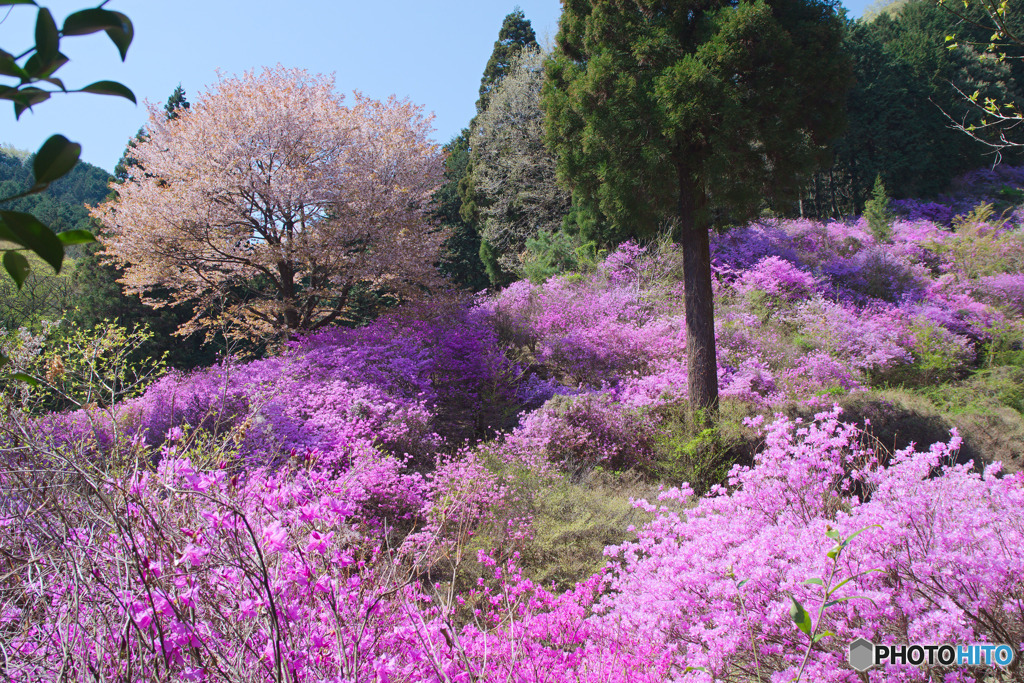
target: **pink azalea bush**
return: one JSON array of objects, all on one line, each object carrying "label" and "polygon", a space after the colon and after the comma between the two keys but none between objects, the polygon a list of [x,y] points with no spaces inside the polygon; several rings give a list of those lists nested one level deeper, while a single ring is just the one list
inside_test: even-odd
[{"label": "pink azalea bush", "polygon": [[[423,680],[539,681],[790,680],[803,665],[804,681],[860,681],[845,661],[845,643],[862,636],[877,642],[1010,642],[1016,647],[1024,638],[1024,568],[1015,556],[1024,536],[1024,478],[1000,476],[995,466],[980,472],[953,460],[958,437],[922,452],[907,448],[886,462],[857,428],[841,423],[835,410],[807,424],[780,417],[766,428],[765,447],[752,468],[734,468],[727,485],[693,501],[686,487],[663,492],[660,505],[637,502],[656,514],[634,541],[606,550],[610,563],[603,572],[560,595],[533,583],[518,565],[516,552],[479,553],[476,560],[489,570],[475,585],[453,592],[428,570],[443,558],[459,564],[473,530],[500,517],[514,490],[472,456],[450,460],[428,481],[396,470],[397,461],[373,452],[354,454],[346,473],[330,473],[304,458],[277,470],[196,469],[171,436],[157,470],[101,481],[79,471],[96,491],[90,495],[60,494],[5,473],[2,569],[22,577],[0,605],[8,678],[18,682],[59,677],[154,680]],[[814,633],[831,632],[813,647],[789,615],[794,598],[816,616],[824,589],[848,580],[814,624]],[[929,680],[919,667],[871,671],[869,680]],[[11,492],[30,490],[41,497],[14,522]],[[397,534],[399,514],[385,504],[403,496],[416,524]],[[504,547],[529,533],[529,519],[502,520],[512,531]],[[945,671],[946,681],[972,681],[980,672],[969,669]],[[835,561],[827,555],[838,539],[851,539]]]},{"label": "pink azalea bush", "polygon": [[344,467],[348,452],[373,444],[393,453],[430,461],[444,439],[466,439],[495,427],[518,402],[517,370],[503,354],[484,311],[441,308],[421,311],[421,318],[384,318],[362,329],[334,329],[291,342],[284,355],[242,364],[229,362],[188,374],[172,372],[154,384],[143,396],[123,403],[114,411],[78,411],[47,416],[34,425],[36,430],[64,443],[92,442],[101,451],[111,448],[116,432],[132,433],[150,445],[159,446],[171,428],[180,427],[219,433],[242,427],[240,456],[258,465],[267,465],[296,452],[318,451],[321,464],[337,462]]},{"label": "pink azalea bush", "polygon": [[[791,596],[816,615],[827,578],[833,586],[853,576],[832,599],[849,599],[827,608],[814,629],[834,633],[811,650],[805,681],[860,681],[846,662],[845,644],[862,636],[877,643],[1006,642],[1018,649],[1024,637],[1024,568],[1014,551],[1024,540],[1024,476],[1001,477],[995,465],[980,473],[953,460],[959,437],[920,452],[908,448],[884,463],[856,427],[841,423],[834,411],[806,424],[780,417],[767,428],[765,446],[753,468],[734,468],[727,488],[693,502],[686,488],[663,492],[661,507],[642,502],[659,516],[639,533],[638,540],[607,551],[614,562],[606,574],[607,594],[596,604],[594,621],[633,631],[670,653],[678,680],[752,680],[759,671],[764,680],[792,680],[810,640],[794,626],[790,612]],[[918,666],[871,671],[870,680],[930,680]],[[862,530],[834,563],[826,554],[836,544],[827,531],[845,539]],[[974,671],[948,672],[945,681],[974,680]],[[706,670],[685,674],[685,668],[699,666]]]},{"label": "pink azalea bush", "polygon": [[[752,418],[764,439],[751,466],[734,467],[707,495],[696,497],[688,485],[663,491],[658,501],[635,501],[652,519],[606,553],[604,569],[564,591],[536,583],[524,558],[540,528],[541,490],[579,481],[591,469],[659,471],[654,460],[671,411],[686,402],[686,343],[679,255],[674,247],[625,243],[589,273],[552,278],[542,285],[520,282],[470,305],[436,303],[397,311],[359,329],[330,329],[291,342],[280,356],[164,376],[141,395],[113,406],[37,416],[4,406],[0,442],[0,669],[10,681],[71,680],[438,682],[775,681],[975,681],[993,670],[899,667],[856,674],[846,662],[846,644],[860,636],[879,643],[1004,642],[1024,648],[1024,476],[957,461],[958,439],[890,454],[833,408],[810,420]],[[978,213],[966,220],[962,197],[951,203],[905,205],[888,244],[877,243],[863,221],[759,221],[713,237],[720,395],[762,415],[784,401],[829,407],[833,396],[891,383],[935,384],[976,370],[996,342],[1010,348],[1021,339],[1019,280],[1024,261],[1020,222]],[[1024,185],[1024,175],[1003,171],[965,179],[964,188]],[[810,636],[793,622],[795,604],[810,614]],[[1003,678],[1020,679],[1020,661]]]}]

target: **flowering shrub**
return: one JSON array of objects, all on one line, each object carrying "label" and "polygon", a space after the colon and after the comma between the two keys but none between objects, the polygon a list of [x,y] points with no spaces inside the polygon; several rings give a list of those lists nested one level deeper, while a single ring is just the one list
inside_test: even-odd
[{"label": "flowering shrub", "polygon": [[[750,432],[766,422],[754,417],[738,441],[720,425],[704,429],[686,411],[686,341],[679,253],[672,245],[625,244],[587,273],[519,283],[470,305],[443,302],[398,310],[360,329],[331,329],[291,342],[281,356],[248,363],[229,362],[187,375],[172,371],[134,397],[63,413],[32,415],[20,408],[21,388],[0,408],[0,672],[13,681],[59,680],[504,681],[563,683],[586,681],[974,681],[992,671],[899,667],[856,674],[846,665],[846,643],[861,636],[877,642],[1024,642],[1024,569],[1015,554],[1024,543],[1024,475],[956,462],[959,435],[927,449],[889,453],[832,409],[807,422],[779,416],[763,429],[763,446]],[[919,215],[895,223],[890,245],[878,245],[863,221],[762,221],[713,237],[719,382],[724,409],[743,414],[830,404],[834,397],[886,384],[936,385],[986,366],[1020,364],[1020,230],[1016,216],[997,225],[980,215],[936,224],[937,208],[919,208]],[[663,492],[659,503],[637,502],[642,528],[597,536],[608,565],[588,578],[596,552],[557,589],[537,582],[546,517],[555,505],[585,519],[556,498],[583,490],[597,475],[621,482],[652,475],[693,482]],[[1019,367],[992,368],[1005,406],[1020,406]],[[25,333],[11,343],[11,358],[28,363],[46,352],[45,339]],[[1006,173],[967,179],[978,186],[1024,182]],[[595,544],[573,528],[559,543]],[[1021,663],[1004,676],[1020,679]]]},{"label": "flowering shrub", "polygon": [[[607,573],[607,594],[595,605],[595,621],[613,632],[624,628],[671,656],[673,678],[698,681],[751,680],[759,674],[766,680],[791,680],[809,643],[790,617],[791,596],[816,614],[825,588],[814,580],[836,570],[834,582],[854,576],[833,598],[847,601],[827,608],[814,629],[833,633],[813,648],[804,674],[807,681],[857,681],[846,661],[846,643],[862,636],[876,642],[1020,642],[1024,634],[1024,612],[1019,607],[1024,591],[1024,570],[1012,550],[1024,541],[1024,479],[1019,475],[1001,478],[993,465],[982,474],[952,460],[959,438],[920,453],[909,449],[896,454],[886,468],[882,455],[864,444],[860,430],[841,423],[835,410],[806,425],[782,417],[767,427],[765,447],[753,468],[735,467],[729,488],[692,502],[686,487],[663,492],[661,508],[643,503],[658,514],[635,541],[607,551],[617,565]],[[870,680],[929,680],[928,675],[916,666],[871,671]],[[844,538],[864,530],[834,564],[826,554],[835,543],[828,530]],[[973,681],[976,673],[966,669],[947,673],[946,681]],[[687,667],[703,667],[704,671],[685,672]]]},{"label": "flowering shrub", "polygon": [[184,426],[216,433],[243,426],[241,456],[259,466],[269,464],[293,452],[318,451],[322,466],[334,463],[344,467],[347,452],[376,444],[397,455],[429,462],[444,438],[459,440],[476,436],[500,424],[509,408],[517,404],[517,379],[514,366],[503,356],[485,312],[459,308],[422,310],[420,320],[383,319],[365,328],[331,330],[294,342],[283,356],[242,364],[226,363],[186,375],[174,372],[155,383],[142,397],[123,402],[112,412],[79,411],[45,416],[36,429],[65,441],[92,439],[101,449],[108,448],[117,429],[132,431],[151,445],[158,446],[171,428]]},{"label": "flowering shrub", "polygon": [[742,295],[752,291],[760,291],[787,301],[794,301],[811,295],[815,290],[815,280],[811,275],[797,268],[788,261],[772,256],[763,259],[739,276],[734,285],[736,291]]},{"label": "flowering shrub", "polygon": [[609,394],[586,394],[574,397],[561,397],[550,401],[541,408],[530,413],[507,438],[503,446],[511,452],[528,452],[555,463],[572,474],[599,466],[608,469],[621,470],[648,465],[652,457],[652,441],[656,420],[646,413],[631,409],[627,405],[613,401]]},{"label": "flowering shrub", "polygon": [[[2,571],[22,579],[4,589],[0,617],[5,640],[5,674],[13,681],[52,679],[62,671],[102,677],[175,680],[423,680],[622,681],[791,679],[801,666],[806,681],[857,681],[845,661],[845,643],[862,636],[877,642],[1020,642],[1024,635],[1024,571],[1014,554],[1024,539],[1024,479],[953,462],[958,437],[919,453],[910,448],[885,459],[833,410],[806,424],[781,417],[766,428],[764,448],[753,467],[734,467],[726,487],[693,501],[686,486],[662,493],[662,506],[637,503],[656,514],[633,541],[608,550],[609,568],[560,595],[530,581],[509,549],[529,531],[529,519],[510,520],[505,553],[479,552],[475,561],[487,571],[475,584],[457,586],[422,572],[445,558],[455,570],[466,558],[471,531],[500,518],[515,492],[471,454],[445,461],[429,481],[398,473],[395,460],[370,452],[352,455],[348,471],[332,475],[304,459],[277,470],[196,469],[177,433],[169,435],[158,470],[102,480],[67,462],[74,477],[92,487],[92,494],[3,471]],[[827,586],[837,601],[812,622],[813,633],[830,632],[812,648],[789,614],[794,600],[816,615]],[[403,496],[412,515],[425,523],[402,544],[391,532],[398,511],[380,506]],[[870,680],[929,680],[921,668],[905,666],[870,673]],[[969,668],[945,672],[947,681],[972,681],[980,672]],[[829,548],[860,532],[833,560]],[[28,517],[17,505],[34,500]]]}]

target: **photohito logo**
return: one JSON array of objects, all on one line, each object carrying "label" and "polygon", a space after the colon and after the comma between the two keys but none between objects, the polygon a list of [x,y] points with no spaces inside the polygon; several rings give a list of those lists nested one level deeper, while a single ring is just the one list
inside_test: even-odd
[{"label": "photohito logo", "polygon": [[886,645],[876,644],[864,638],[860,638],[850,643],[848,661],[855,670],[862,672],[875,666],[883,666],[899,664],[919,665],[923,664],[947,666],[975,666],[982,665],[1006,667],[1012,663],[1015,655],[1014,650],[1007,644],[933,645],[901,644]]}]

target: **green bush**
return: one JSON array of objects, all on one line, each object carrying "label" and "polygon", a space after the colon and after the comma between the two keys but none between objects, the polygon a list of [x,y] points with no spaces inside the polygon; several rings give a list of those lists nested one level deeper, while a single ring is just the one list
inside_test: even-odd
[{"label": "green bush", "polygon": [[560,230],[556,232],[543,232],[527,240],[526,245],[527,249],[523,267],[524,276],[535,284],[539,284],[554,276],[572,272],[579,273],[592,272],[605,255],[603,251],[599,251],[595,242],[582,242],[580,238]]},{"label": "green bush", "polygon": [[895,217],[890,208],[890,200],[887,194],[880,174],[876,176],[872,194],[872,198],[865,203],[863,215],[867,220],[871,233],[879,243],[891,241],[893,221]]},{"label": "green bush", "polygon": [[702,414],[692,414],[689,404],[672,404],[658,408],[656,413],[661,422],[654,443],[655,458],[647,473],[655,478],[672,483],[688,482],[697,495],[703,494],[713,486],[724,482],[733,464],[751,464],[759,441],[754,431],[744,426],[742,420],[750,414],[747,405],[723,399],[716,421],[708,427]]}]

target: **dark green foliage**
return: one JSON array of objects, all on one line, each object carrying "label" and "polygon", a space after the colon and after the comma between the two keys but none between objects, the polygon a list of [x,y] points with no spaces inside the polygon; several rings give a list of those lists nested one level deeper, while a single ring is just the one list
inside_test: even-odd
[{"label": "dark green foliage", "polygon": [[114,177],[119,183],[124,182],[128,179],[129,171],[132,167],[137,167],[138,163],[130,153],[146,136],[145,127],[139,129],[134,138],[129,139],[125,150],[114,169]]},{"label": "dark green foliage", "polygon": [[504,20],[490,58],[484,70],[479,91],[479,98],[476,105],[478,114],[487,108],[489,94],[505,75],[516,56],[526,46],[537,46],[536,35],[521,9],[517,6]]},{"label": "dark green foliage", "polygon": [[480,239],[473,224],[461,216],[462,201],[459,191],[459,183],[465,176],[469,161],[469,129],[464,129],[459,135],[452,138],[444,149],[448,156],[445,161],[444,183],[433,196],[434,216],[442,225],[452,230],[452,236],[446,241],[440,267],[441,273],[459,286],[475,292],[489,287],[490,282],[479,255]]},{"label": "dark green foliage", "polygon": [[[572,188],[575,211],[586,218],[588,231],[600,225],[604,233],[596,236],[603,247],[628,235],[651,238],[670,220],[683,247],[690,398],[698,408],[717,409],[717,386],[708,230],[712,214],[738,219],[751,214],[768,198],[777,201],[797,197],[806,173],[826,157],[827,147],[842,130],[849,65],[839,51],[843,28],[835,2],[810,0],[763,0],[722,3],[709,0],[681,0],[669,3],[646,0],[564,0],[556,53],[548,63],[543,105],[547,115],[549,146],[557,157],[559,176]],[[592,219],[600,213],[606,223]]]},{"label": "dark green foliage", "polygon": [[[57,233],[73,230],[91,230],[92,225],[85,204],[99,204],[109,192],[110,175],[104,170],[85,162],[79,162],[65,176],[54,181],[42,192],[3,203],[3,210],[26,212],[34,216]],[[32,169],[33,154],[23,161],[17,157],[0,152],[0,196],[6,197],[25,192],[34,184]],[[75,254],[76,247],[69,249],[70,254]]]},{"label": "dark green foliage", "polygon": [[[464,132],[465,138],[466,161],[455,184],[460,202],[459,213],[463,227],[460,240],[466,250],[475,242],[478,246],[476,260],[492,286],[499,287],[511,281],[511,276],[503,271],[496,263],[497,254],[479,242],[481,220],[478,207],[479,198],[474,188],[472,147],[470,140],[476,119],[475,117]],[[501,82],[515,58],[524,47],[537,46],[535,33],[521,9],[517,8],[505,17],[491,56],[482,75],[478,101],[476,105],[478,114],[486,109],[490,92]],[[473,278],[478,272],[472,258],[465,252],[465,262],[472,266]]]},{"label": "dark green foliage", "polygon": [[[144,127],[139,129],[134,138],[130,139],[121,158],[115,167],[114,172],[115,179],[119,182],[127,181],[130,169],[139,165],[132,155],[132,151],[138,144],[146,139],[146,132]],[[164,112],[168,120],[175,120],[179,115],[179,111],[190,109],[190,104],[187,100],[185,92],[180,83],[165,103]]]},{"label": "dark green foliage", "polygon": [[867,220],[870,230],[878,242],[885,242],[890,241],[894,217],[890,207],[890,201],[880,175],[877,175],[875,181],[871,199],[866,202],[864,210],[864,216]]},{"label": "dark green foliage", "polygon": [[[846,102],[850,128],[833,146],[833,165],[809,182],[801,209],[806,215],[838,217],[860,212],[870,195],[874,179],[879,175],[892,198],[925,197],[944,191],[953,177],[990,162],[986,147],[952,128],[950,118],[961,121],[970,116],[962,97],[954,89],[954,85],[969,94],[979,89],[981,95],[1019,102],[1016,84],[1022,64],[1017,59],[1001,64],[991,59],[979,59],[977,53],[966,47],[951,51],[945,47],[945,36],[960,31],[976,34],[975,29],[957,24],[956,19],[927,0],[909,0],[896,11],[882,13],[872,21],[848,22],[842,48],[853,62],[855,83]],[[779,207],[782,213],[794,211],[795,206]]]},{"label": "dark green foliage", "polygon": [[[141,326],[154,334],[137,351],[142,356],[157,358],[166,354],[167,364],[182,371],[212,364],[225,349],[223,343],[204,344],[203,334],[195,334],[184,338],[173,335],[177,328],[192,318],[193,310],[186,306],[166,306],[156,309],[144,305],[137,295],[125,295],[118,281],[124,273],[113,265],[103,263],[97,254],[103,245],[88,245],[87,253],[76,262],[75,275],[75,309],[65,314],[68,319],[81,329],[90,329],[106,320],[114,321],[127,328]],[[169,299],[169,296],[160,297],[161,292],[153,292],[150,296]]]},{"label": "dark green foliage", "polygon": [[513,282],[515,278],[514,274],[509,273],[502,268],[498,261],[498,254],[490,244],[485,240],[480,240],[479,255],[479,259],[482,263],[489,281],[494,287],[501,288]]},{"label": "dark green foliage", "polygon": [[838,53],[842,28],[833,3],[790,0],[722,5],[710,2],[657,3],[641,0],[625,2],[568,0],[561,22],[556,55],[549,66],[549,86],[545,92],[550,144],[559,152],[559,170],[581,200],[607,218],[608,244],[628,234],[655,235],[668,219],[679,215],[684,194],[697,199],[694,210],[705,224],[712,208],[719,207],[738,217],[758,208],[765,196],[796,196],[800,172],[812,167],[843,127],[843,110],[849,66]]},{"label": "dark green foliage", "polygon": [[180,82],[166,102],[164,109],[166,117],[170,120],[177,119],[182,110],[189,110],[190,104],[187,100],[185,92]]},{"label": "dark green foliage", "polygon": [[595,242],[581,243],[579,235],[572,235],[562,230],[555,232],[542,232],[527,241],[527,259],[523,268],[525,276],[533,283],[539,284],[556,275],[568,273],[579,273],[592,270],[604,256],[604,252],[599,252]]}]

